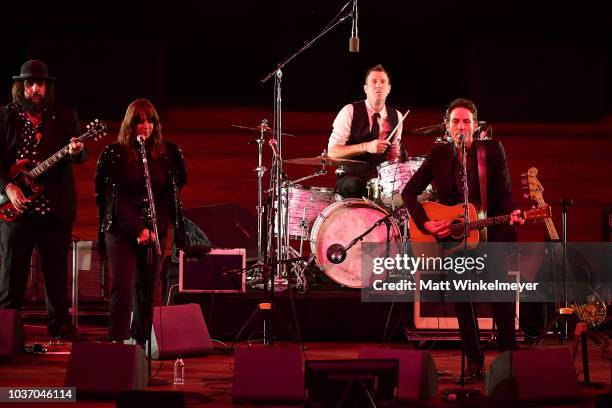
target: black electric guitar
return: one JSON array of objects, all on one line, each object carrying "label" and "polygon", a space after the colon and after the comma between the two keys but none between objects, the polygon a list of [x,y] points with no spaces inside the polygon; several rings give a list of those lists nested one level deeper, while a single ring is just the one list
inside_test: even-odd
[{"label": "black electric guitar", "polygon": [[[36,163],[26,159],[18,161],[10,168],[9,173],[12,183],[20,187],[25,196],[32,200],[39,196],[44,190],[44,185],[37,183],[37,179],[49,169],[69,154],[70,143],[41,163]],[[0,193],[0,220],[7,222],[11,222],[18,218],[21,214],[15,207],[5,193]],[[86,126],[87,131],[77,138],[80,142],[90,139],[98,140],[105,136],[107,128],[103,122],[96,119]]]},{"label": "black electric guitar", "polygon": [[[570,296],[574,299],[570,305],[577,317],[590,327],[594,327],[600,324],[605,320],[607,311],[606,305],[595,291],[590,288],[584,293],[574,293]],[[529,196],[532,200],[536,201],[539,207],[549,207],[544,200],[543,195],[544,188],[537,178],[538,171],[536,167],[531,167],[526,174],[525,182],[529,191]],[[554,243],[552,247],[552,255],[554,263],[558,268],[562,268],[563,248],[559,242],[559,238],[551,217],[549,216],[544,220],[546,225],[548,238]],[[568,279],[572,279],[575,283],[575,278],[572,265],[567,261],[568,269]],[[585,268],[589,268],[587,264]]]}]

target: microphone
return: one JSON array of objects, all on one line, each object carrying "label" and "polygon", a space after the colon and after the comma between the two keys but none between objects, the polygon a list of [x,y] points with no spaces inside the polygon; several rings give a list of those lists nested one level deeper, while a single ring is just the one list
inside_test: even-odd
[{"label": "microphone", "polygon": [[146,137],[143,135],[138,135],[136,138],[138,143],[142,145],[144,145],[145,141],[146,141]]},{"label": "microphone", "polygon": [[351,37],[349,41],[349,52],[354,53],[358,53],[359,51],[358,23],[358,15],[357,0],[353,0],[353,9],[351,14],[352,16],[352,22]]},{"label": "microphone", "polygon": [[463,133],[459,133],[457,136],[458,139],[460,144],[463,144],[465,141],[465,135]]},{"label": "microphone", "polygon": [[279,157],[279,155],[277,141],[275,138],[271,138],[268,142],[268,143],[272,150],[275,157]]},{"label": "microphone", "polygon": [[341,263],[345,260],[346,256],[346,249],[340,244],[336,243],[329,246],[327,250],[326,255],[329,261],[335,264]]}]

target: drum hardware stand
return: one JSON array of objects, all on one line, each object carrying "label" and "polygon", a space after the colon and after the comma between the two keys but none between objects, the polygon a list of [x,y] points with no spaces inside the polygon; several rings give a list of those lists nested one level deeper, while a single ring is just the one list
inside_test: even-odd
[{"label": "drum hardware stand", "polygon": [[287,184],[290,186],[297,184],[302,181],[305,180],[315,177],[328,174],[326,168],[325,170],[325,165],[323,162],[320,169],[316,170],[313,174],[297,179]]},{"label": "drum hardware stand", "polygon": [[[395,301],[391,302],[387,316],[387,317],[383,334],[382,343],[385,344],[388,338],[388,331],[392,313],[395,305]],[[390,244],[390,231],[391,225],[388,218],[385,222],[387,231],[386,242],[386,251],[385,255],[387,259],[391,257]],[[387,281],[391,277],[387,274]]]},{"label": "drum hardware stand", "polygon": [[263,264],[264,262],[263,235],[263,216],[264,212],[263,201],[263,191],[262,180],[267,168],[263,164],[263,146],[265,138],[265,131],[268,127],[268,123],[267,119],[262,119],[260,127],[260,135],[256,142],[258,146],[258,165],[254,170],[257,174],[258,182],[257,180],[258,190],[258,198],[256,210],[257,210],[258,254],[258,263]]}]

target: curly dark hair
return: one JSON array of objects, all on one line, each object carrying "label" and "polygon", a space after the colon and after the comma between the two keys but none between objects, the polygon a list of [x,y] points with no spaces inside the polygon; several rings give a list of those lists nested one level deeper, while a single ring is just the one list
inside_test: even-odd
[{"label": "curly dark hair", "polygon": [[[22,107],[26,106],[25,105],[24,86],[24,80],[15,80],[12,87],[12,94],[13,102]],[[54,81],[46,81],[46,93],[44,99],[44,107],[52,110],[55,105],[55,85]]]},{"label": "curly dark hair", "polygon": [[473,115],[475,123],[477,120],[477,109],[475,104],[471,101],[467,99],[463,98],[457,98],[450,103],[447,108],[445,113],[444,120],[445,124],[449,122],[451,112],[455,109],[460,107],[469,110]]}]

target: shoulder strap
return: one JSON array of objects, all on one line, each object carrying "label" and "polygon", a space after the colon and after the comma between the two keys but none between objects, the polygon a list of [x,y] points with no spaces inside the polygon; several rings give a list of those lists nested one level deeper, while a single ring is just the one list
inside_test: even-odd
[{"label": "shoulder strap", "polygon": [[487,191],[486,182],[487,178],[486,169],[486,152],[484,143],[480,141],[477,141],[477,153],[478,167],[479,181],[481,201],[482,211],[485,219],[487,215]]}]

